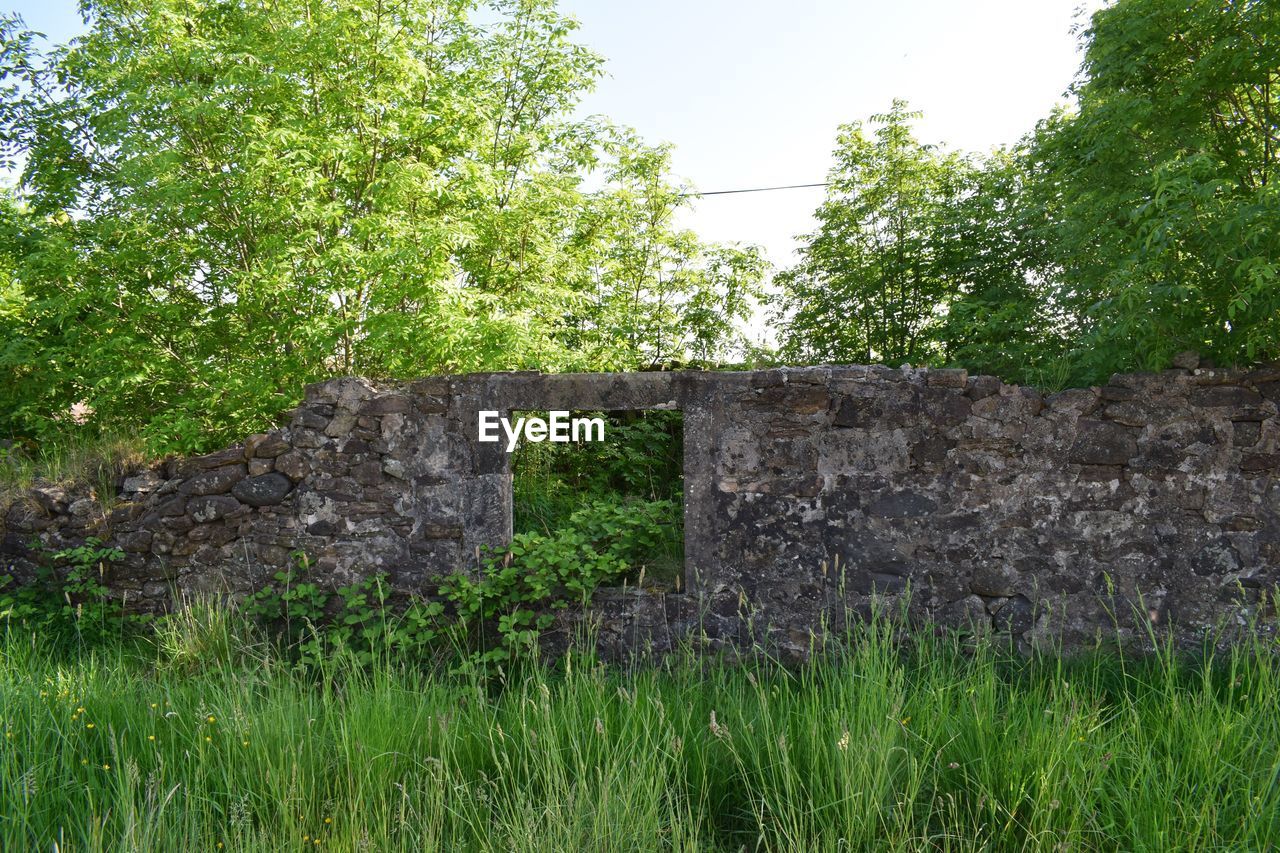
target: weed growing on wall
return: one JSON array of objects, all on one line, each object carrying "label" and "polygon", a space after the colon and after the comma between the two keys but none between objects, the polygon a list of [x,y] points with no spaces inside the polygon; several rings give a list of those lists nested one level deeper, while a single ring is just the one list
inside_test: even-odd
[{"label": "weed growing on wall", "polygon": [[[646,555],[659,551],[665,534],[664,525],[677,510],[672,500],[622,502],[599,500],[587,502],[550,533],[518,532],[509,547],[486,560],[478,580],[458,573],[446,580],[439,591],[451,605],[476,662],[487,665],[505,662],[518,652],[533,650],[542,631],[554,624],[555,612],[575,605],[587,607],[596,588],[621,582]],[[486,642],[485,629],[496,630],[497,642]]]},{"label": "weed growing on wall", "polygon": [[120,601],[111,597],[104,580],[111,564],[123,558],[123,550],[105,545],[97,538],[89,537],[82,545],[55,551],[36,545],[36,554],[42,556],[34,583],[17,585],[11,575],[0,575],[0,619],[6,624],[71,640],[84,644],[97,645],[112,637],[116,637],[149,620],[146,616],[126,613]]},{"label": "weed growing on wall", "polygon": [[588,605],[597,587],[623,582],[638,567],[643,574],[646,555],[661,551],[664,529],[678,508],[669,500],[621,502],[598,499],[580,507],[550,533],[528,531],[516,534],[508,547],[486,555],[476,576],[458,572],[444,579],[436,589],[437,600],[415,599],[393,603],[386,573],[379,573],[349,586],[328,588],[310,579],[308,558],[296,551],[293,565],[274,574],[272,581],[243,600],[243,612],[271,628],[285,647],[292,649],[300,666],[315,666],[335,650],[349,651],[366,664],[380,654],[407,660],[430,658],[445,650],[460,651],[468,664],[491,669],[537,647],[541,633],[553,624],[559,611]]},{"label": "weed growing on wall", "polygon": [[295,565],[276,573],[271,583],[247,597],[242,606],[244,612],[273,629],[302,667],[315,667],[333,653],[347,653],[366,666],[379,655],[408,660],[420,659],[428,655],[442,635],[444,627],[440,617],[445,609],[440,602],[414,598],[396,609],[389,605],[390,592],[386,573],[378,573],[354,584],[331,590],[306,579],[309,563],[304,553],[295,552]]}]

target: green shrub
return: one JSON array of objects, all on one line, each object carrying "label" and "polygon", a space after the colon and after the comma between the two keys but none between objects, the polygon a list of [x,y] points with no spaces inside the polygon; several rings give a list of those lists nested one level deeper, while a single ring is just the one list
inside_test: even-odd
[{"label": "green shrub", "polygon": [[105,546],[98,538],[90,537],[82,545],[52,552],[37,544],[36,553],[42,556],[34,583],[15,585],[12,575],[0,576],[0,616],[9,631],[16,627],[26,631],[35,631],[88,644],[99,644],[108,638],[118,636],[134,625],[149,621],[147,616],[126,614],[120,602],[112,597],[103,581],[110,564],[123,558],[121,549]]},{"label": "green shrub", "polygon": [[[446,580],[439,591],[453,606],[455,614],[476,650],[472,660],[484,664],[508,661],[516,652],[534,649],[540,633],[554,623],[554,612],[575,604],[586,607],[598,586],[621,581],[644,571],[648,557],[660,549],[664,527],[678,523],[678,507],[673,501],[603,500],[589,501],[569,516],[562,526],[549,533],[516,533],[509,547],[485,560],[478,580],[459,573]],[[486,629],[497,630],[497,644],[485,644]]]},{"label": "green shrub", "polygon": [[[301,666],[312,668],[334,654],[349,654],[366,666],[382,656],[404,661],[422,660],[463,647],[468,661],[485,667],[510,660],[517,653],[534,649],[540,634],[554,622],[555,612],[573,606],[586,606],[599,585],[642,580],[679,521],[679,507],[672,500],[597,500],[589,501],[570,515],[563,525],[550,533],[518,532],[507,548],[486,555],[475,577],[459,572],[444,579],[437,590],[441,600],[412,599],[393,603],[386,575],[380,573],[352,585],[330,589],[310,579],[307,556],[296,551],[293,565],[276,573],[271,582],[245,599],[242,611],[272,629]],[[172,644],[180,647],[191,624],[181,623]],[[178,659],[191,656],[177,648]]]},{"label": "green shrub", "polygon": [[316,667],[333,654],[348,654],[364,666],[384,658],[419,659],[433,651],[442,631],[440,616],[445,608],[438,602],[413,598],[398,608],[391,607],[386,573],[379,573],[354,584],[330,590],[305,579],[310,565],[304,553],[294,552],[295,565],[276,573],[271,583],[247,597],[242,606],[245,613],[273,629],[302,667]]},{"label": "green shrub", "polygon": [[514,531],[550,533],[566,521],[584,502],[599,499],[681,500],[683,485],[683,414],[677,411],[648,410],[637,411],[585,413],[606,419],[605,441],[567,444],[543,443],[522,443],[512,455]]}]

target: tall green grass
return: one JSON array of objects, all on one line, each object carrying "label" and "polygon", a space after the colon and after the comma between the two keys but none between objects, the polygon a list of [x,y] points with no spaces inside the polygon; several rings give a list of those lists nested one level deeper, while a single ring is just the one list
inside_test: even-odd
[{"label": "tall green grass", "polygon": [[361,667],[337,653],[315,672],[296,672],[245,627],[199,610],[159,632],[160,639],[72,653],[12,630],[0,646],[0,711],[5,739],[0,764],[0,850],[795,850],[1267,850],[1280,840],[1280,666],[1266,640],[1192,660],[1168,650],[1140,660],[1097,654],[1074,659],[1021,659],[988,640],[975,646],[922,633],[905,648],[884,621],[860,628],[835,652],[793,671],[761,659],[732,667],[690,655],[646,668],[606,667],[580,656],[526,668],[499,684],[392,663]]},{"label": "tall green grass", "polygon": [[41,483],[73,489],[89,488],[105,509],[116,499],[116,481],[122,473],[141,467],[151,459],[137,436],[108,435],[104,436],[72,436],[60,442],[33,446],[14,445],[0,448],[0,507],[6,507],[33,486]]}]

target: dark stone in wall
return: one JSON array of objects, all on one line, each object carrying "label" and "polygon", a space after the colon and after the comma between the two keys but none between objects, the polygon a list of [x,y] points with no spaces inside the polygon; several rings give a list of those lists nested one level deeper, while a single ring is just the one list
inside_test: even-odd
[{"label": "dark stone in wall", "polygon": [[[681,594],[612,590],[596,599],[602,648],[612,654],[669,650],[684,639],[704,637],[712,649],[765,641],[786,655],[804,655],[815,631],[869,614],[873,601],[910,595],[912,613],[961,629],[1006,631],[1024,648],[1078,646],[1117,632],[1108,620],[1146,602],[1145,619],[1190,645],[1219,622],[1240,626],[1262,613],[1262,594],[1280,581],[1280,368],[1226,372],[1193,365],[1188,355],[1182,368],[1158,374],[1117,375],[1103,388],[1068,389],[1050,396],[958,370],[839,366],[745,372],[582,374],[493,373],[382,384],[347,377],[311,386],[286,426],[228,449],[122,477],[117,505],[106,518],[88,496],[44,485],[0,513],[4,572],[29,578],[34,558],[25,545],[35,535],[55,549],[101,535],[128,553],[111,585],[134,606],[162,611],[177,594],[255,590],[299,548],[310,556],[313,578],[338,586],[383,571],[401,593],[432,595],[443,575],[475,571],[477,548],[503,545],[511,535],[509,459],[500,446],[476,441],[479,410],[679,408],[685,415],[686,571]],[[1142,643],[1146,631],[1130,623],[1120,634]],[[552,635],[569,636],[564,620]]]},{"label": "dark stone in wall", "polygon": [[868,507],[868,514],[874,516],[895,518],[918,517],[928,515],[936,509],[937,505],[935,501],[923,495],[907,491],[905,492],[896,492],[876,498]]},{"label": "dark stone in wall", "polygon": [[241,508],[240,502],[233,497],[226,495],[208,495],[191,498],[187,502],[187,513],[192,521],[199,523],[209,522],[225,518]]},{"label": "dark stone in wall", "polygon": [[1137,454],[1136,438],[1132,430],[1117,423],[1104,421],[1081,419],[1077,425],[1077,438],[1071,446],[1066,461],[1084,464],[1101,465],[1124,465]]},{"label": "dark stone in wall", "polygon": [[289,442],[280,433],[271,433],[252,436],[246,442],[246,450],[249,456],[260,458],[275,458],[291,449]]},{"label": "dark stone in wall", "polygon": [[243,463],[223,466],[200,472],[183,483],[179,490],[184,494],[199,496],[224,494],[230,491],[234,485],[247,476],[247,468]]},{"label": "dark stone in wall", "polygon": [[279,473],[271,472],[238,481],[232,489],[232,496],[244,504],[255,507],[262,507],[280,503],[293,486],[289,478]]},{"label": "dark stone in wall", "polygon": [[1256,391],[1236,385],[1217,385],[1198,389],[1192,392],[1189,399],[1194,406],[1219,407],[1233,407],[1237,408],[1252,406],[1262,402],[1262,396]]},{"label": "dark stone in wall", "polygon": [[1249,453],[1243,455],[1240,465],[1241,470],[1250,472],[1270,470],[1280,467],[1280,453]]},{"label": "dark stone in wall", "polygon": [[970,584],[971,591],[981,596],[1004,597],[1014,595],[1019,586],[1020,578],[1018,571],[1009,565],[990,560],[981,562],[976,566],[973,579]]}]

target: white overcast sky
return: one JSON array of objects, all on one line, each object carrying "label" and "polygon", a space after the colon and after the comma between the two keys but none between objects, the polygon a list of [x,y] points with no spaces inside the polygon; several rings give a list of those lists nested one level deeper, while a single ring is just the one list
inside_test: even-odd
[{"label": "white overcast sky", "polygon": [[[918,132],[924,140],[979,152],[1018,139],[1064,97],[1081,61],[1073,25],[1102,0],[613,0],[561,0],[561,8],[581,21],[580,40],[607,58],[607,75],[582,108],[637,128],[648,141],[674,143],[674,173],[705,191],[824,181],[837,125],[885,111],[896,96],[925,113]],[[708,239],[760,244],[775,266],[789,264],[797,236],[809,230],[822,189],[801,190],[701,198],[682,221]],[[62,42],[83,29],[73,0],[16,0],[18,13],[33,27]]]}]

